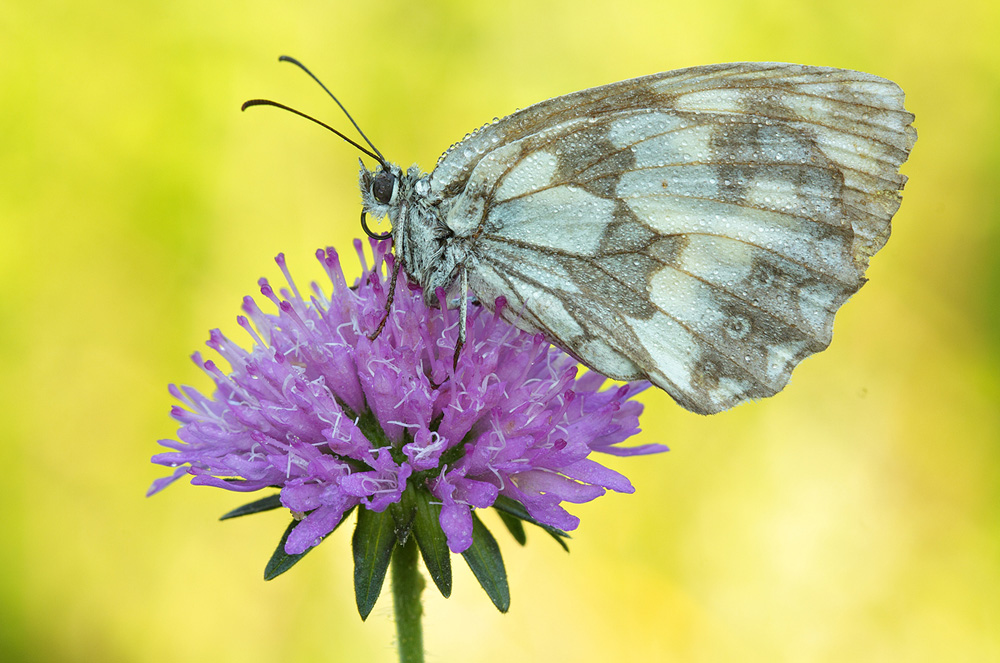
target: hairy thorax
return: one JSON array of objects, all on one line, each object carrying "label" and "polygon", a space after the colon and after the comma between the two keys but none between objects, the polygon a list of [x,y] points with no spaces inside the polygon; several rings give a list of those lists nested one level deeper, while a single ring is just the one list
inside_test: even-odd
[{"label": "hairy thorax", "polygon": [[423,288],[425,301],[432,306],[437,304],[436,289],[443,288],[449,292],[458,277],[458,269],[464,253],[462,243],[453,242],[454,234],[443,219],[445,211],[430,191],[430,177],[414,165],[403,174],[398,166],[390,163],[390,171],[394,175],[395,187],[388,203],[381,203],[372,195],[371,182],[378,175],[362,166],[360,178],[364,210],[376,218],[388,217],[392,225],[391,233],[395,254],[407,276]]}]

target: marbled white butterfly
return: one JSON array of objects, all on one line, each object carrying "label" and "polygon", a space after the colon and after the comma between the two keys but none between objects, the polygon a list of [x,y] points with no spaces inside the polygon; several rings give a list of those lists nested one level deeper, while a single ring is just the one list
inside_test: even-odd
[{"label": "marbled white butterfly", "polygon": [[[430,175],[413,166],[405,170],[338,134],[380,162],[374,170],[361,166],[362,224],[370,236],[393,240],[397,266],[422,287],[428,303],[435,306],[438,287],[460,298],[463,328],[470,289],[487,308],[504,296],[503,317],[518,328],[542,333],[589,368],[619,380],[649,379],[689,410],[708,415],[782,390],[798,362],[830,345],[835,311],[864,284],[869,258],[886,243],[906,178],[897,171],[917,139],[901,88],[886,79],[849,70],[776,63],[734,63],[682,69],[609,84],[544,101],[483,126],[446,150]],[[392,221],[391,232],[375,236],[365,223],[365,213]],[[282,105],[254,99],[247,105]]]}]

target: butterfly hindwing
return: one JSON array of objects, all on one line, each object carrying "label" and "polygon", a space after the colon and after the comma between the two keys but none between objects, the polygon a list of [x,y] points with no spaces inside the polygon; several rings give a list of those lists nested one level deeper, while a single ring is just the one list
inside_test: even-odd
[{"label": "butterfly hindwing", "polygon": [[688,69],[631,80],[548,100],[486,126],[445,152],[431,178],[431,193],[438,198],[446,225],[464,242],[470,257],[465,264],[473,290],[485,303],[502,294],[510,302],[504,314],[522,328],[540,331],[595,370],[620,379],[649,378],[691,411],[718,412],[746,399],[770,396],[785,386],[795,365],[830,343],[835,310],[863,284],[868,258],[885,243],[905,178],[897,172],[916,138],[899,88],[889,81],[863,73],[795,65],[743,63]]}]

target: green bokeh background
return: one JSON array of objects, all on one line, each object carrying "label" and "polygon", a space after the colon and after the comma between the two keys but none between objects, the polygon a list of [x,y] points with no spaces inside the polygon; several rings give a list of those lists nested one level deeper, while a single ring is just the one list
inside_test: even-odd
[{"label": "green bokeh background", "polygon": [[282,52],[300,57],[332,86],[389,158],[430,168],[443,148],[483,122],[550,96],[665,69],[733,60],[788,61],[859,69],[891,78],[903,86],[921,138],[904,170],[911,178],[887,248],[873,260],[868,284],[839,314],[832,348],[802,364],[785,393],[708,419],[686,413],[661,393],[647,393],[642,442],[666,441],[671,454],[608,462],[632,478],[636,495],[612,495],[572,510],[583,518],[568,555],[537,533],[523,550],[499,529],[514,597],[509,615],[498,614],[458,558],[454,596],[426,595],[426,645],[433,661],[783,661],[1000,661],[1000,308],[998,180],[1000,173],[1000,13],[993,2],[725,2],[247,2],[85,3],[15,0],[0,5],[0,400],[4,425],[0,446],[0,659],[51,661],[393,661],[390,596],[362,624],[354,607],[347,526],[286,576],[265,584],[261,570],[288,518],[277,512],[220,524],[214,520],[245,497],[181,484],[148,501],[142,493],[163,470],[148,463],[157,439],[174,434],[166,383],[209,384],[188,359],[216,325],[232,333],[240,300],[262,275],[277,276],[271,257],[283,250],[301,281],[320,276],[312,252],[329,243],[346,251],[358,231],[357,153],[308,122],[267,108],[240,115],[243,99],[267,95],[347,127],[334,105],[300,72],[275,60]]}]

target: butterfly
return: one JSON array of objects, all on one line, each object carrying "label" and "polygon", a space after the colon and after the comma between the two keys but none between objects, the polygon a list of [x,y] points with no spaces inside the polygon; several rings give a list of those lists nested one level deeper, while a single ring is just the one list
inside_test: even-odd
[{"label": "butterfly", "polygon": [[[591,369],[617,380],[649,380],[693,413],[715,414],[742,402],[772,396],[785,387],[796,364],[831,344],[834,313],[864,284],[869,258],[885,245],[906,177],[898,172],[917,139],[901,88],[889,80],[857,71],[779,63],[733,63],[681,69],[618,82],[546,100],[481,127],[450,147],[428,175],[415,166],[405,170],[337,133],[379,162],[372,170],[361,164],[362,224],[369,236],[392,240],[398,268],[422,287],[428,304],[436,307],[438,287],[460,298],[462,343],[470,290],[489,309],[501,298],[500,316],[523,331],[538,332]],[[391,232],[376,235],[367,226],[366,215],[391,220]]]}]

